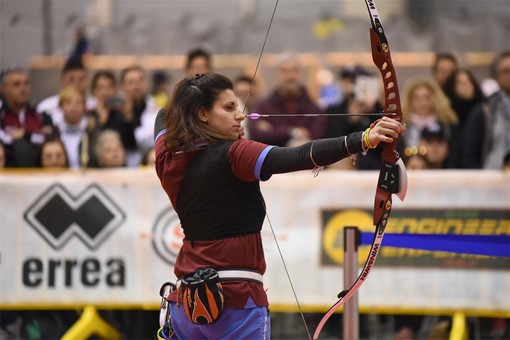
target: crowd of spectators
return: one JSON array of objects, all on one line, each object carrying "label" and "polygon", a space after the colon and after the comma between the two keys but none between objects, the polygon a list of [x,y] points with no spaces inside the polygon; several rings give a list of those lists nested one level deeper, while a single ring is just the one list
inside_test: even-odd
[{"label": "crowd of spectators", "polygon": [[[150,163],[153,158],[153,125],[156,113],[167,104],[171,95],[171,78],[165,71],[155,71],[150,78],[147,71],[137,64],[121,70],[118,80],[113,70],[89,71],[78,54],[70,57],[60,73],[60,91],[33,106],[31,102],[31,85],[28,71],[20,68],[9,68],[2,71],[0,82],[0,167],[50,167],[73,168],[135,167]],[[403,121],[407,126],[407,134],[399,141],[398,150],[410,169],[502,169],[508,166],[510,155],[510,50],[496,56],[487,77],[497,86],[484,87],[468,68],[464,68],[454,54],[447,53],[437,54],[430,73],[417,75],[401,86]],[[303,79],[303,68],[297,55],[285,53],[277,59],[275,76],[276,84],[267,97],[261,97],[255,83],[249,75],[240,74],[234,81],[240,108],[247,113],[256,112],[266,114],[297,114],[292,117],[271,117],[244,121],[247,133],[246,137],[272,145],[287,146],[299,145],[313,139],[335,137],[365,129],[376,120],[377,116],[348,115],[354,113],[381,113],[383,108],[383,95],[380,77],[359,66],[345,66],[339,72],[335,88],[337,101],[327,101],[322,98],[313,98]],[[188,53],[184,72],[190,77],[213,70],[212,57],[208,51],[198,48]],[[376,150],[352,162],[347,159],[332,166],[333,168],[367,170],[380,169],[380,150]],[[320,117],[302,117],[301,113],[325,113]],[[149,90],[148,79],[152,79],[152,86]]]},{"label": "crowd of spectators", "polygon": [[[30,167],[56,169],[104,168],[150,166],[154,164],[153,131],[155,115],[171,101],[171,77],[164,71],[153,72],[152,78],[139,64],[122,69],[118,78],[112,70],[99,70],[92,73],[85,66],[79,54],[68,59],[60,74],[60,89],[56,94],[43,100],[34,107],[31,102],[31,85],[28,71],[20,68],[7,68],[1,72],[0,83],[0,168],[23,168]],[[489,76],[497,86],[483,86],[468,68],[463,68],[453,53],[438,54],[429,74],[418,75],[401,86],[403,121],[407,126],[407,135],[399,140],[398,149],[409,170],[431,169],[508,169],[510,161],[510,50],[497,55],[491,67]],[[265,98],[260,95],[257,84],[250,75],[241,74],[234,79],[235,92],[238,96],[240,109],[247,113],[257,112],[263,114],[296,114],[296,117],[271,117],[243,121],[247,138],[278,146],[294,146],[319,138],[337,137],[365,129],[377,120],[377,116],[348,115],[363,113],[381,113],[384,105],[379,76],[359,66],[346,66],[339,71],[336,85],[337,101],[325,101],[320,98],[313,98],[303,79],[303,68],[297,55],[283,53],[276,63],[276,85]],[[188,77],[213,71],[212,55],[203,49],[195,49],[188,53],[184,71]],[[380,147],[352,162],[349,158],[330,167],[341,169],[375,170],[380,168]],[[304,113],[325,113],[322,117],[299,117]],[[152,79],[152,88],[149,89],[148,79]],[[399,332],[410,331],[403,327]]]}]

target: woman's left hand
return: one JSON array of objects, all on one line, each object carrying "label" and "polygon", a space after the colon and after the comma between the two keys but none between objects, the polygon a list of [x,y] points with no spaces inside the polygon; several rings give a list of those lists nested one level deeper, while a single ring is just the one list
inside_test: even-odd
[{"label": "woman's left hand", "polygon": [[374,127],[370,129],[369,136],[369,140],[372,145],[375,146],[382,142],[387,143],[391,143],[400,136],[402,136],[405,134],[406,128],[405,124],[403,124],[391,118],[387,117],[382,117],[377,123]]}]

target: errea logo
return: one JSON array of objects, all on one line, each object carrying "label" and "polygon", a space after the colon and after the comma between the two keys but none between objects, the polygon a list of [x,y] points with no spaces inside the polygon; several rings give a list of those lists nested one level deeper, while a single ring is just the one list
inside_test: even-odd
[{"label": "errea logo", "polygon": [[34,230],[42,236],[53,249],[61,249],[73,237],[78,237],[90,250],[97,249],[109,236],[125,219],[125,214],[105,192],[97,185],[90,185],[76,195],[71,194],[64,186],[57,184],[52,186],[37,198],[24,214],[24,218]]}]

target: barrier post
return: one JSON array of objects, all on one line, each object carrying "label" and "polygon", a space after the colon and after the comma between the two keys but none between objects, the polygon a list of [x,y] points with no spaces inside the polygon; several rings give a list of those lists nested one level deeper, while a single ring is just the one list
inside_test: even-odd
[{"label": "barrier post", "polygon": [[[350,288],[357,278],[358,272],[358,247],[360,243],[360,235],[358,227],[344,227],[344,285],[345,289]],[[358,294],[356,293],[344,304],[343,321],[343,339],[358,340],[359,338],[359,324],[358,301]]]}]

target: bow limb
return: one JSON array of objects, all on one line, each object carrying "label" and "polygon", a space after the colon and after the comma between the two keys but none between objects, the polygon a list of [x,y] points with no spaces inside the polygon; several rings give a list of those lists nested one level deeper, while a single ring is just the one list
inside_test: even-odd
[{"label": "bow limb", "polygon": [[[391,211],[392,205],[392,193],[397,194],[403,201],[407,187],[407,177],[404,165],[396,149],[397,138],[391,143],[383,143],[382,148],[382,163],[375,198],[373,216],[373,222],[376,227],[370,251],[367,259],[359,276],[350,288],[341,292],[338,296],[339,300],[328,310],[318,325],[312,339],[318,339],[321,331],[329,317],[351,297],[352,297],[364,282],[375,263],[381,247],[384,234]],[[374,0],[365,0],[372,24],[370,35],[372,55],[374,63],[380,71],[384,85],[384,113],[395,112],[393,118],[401,123],[402,114],[397,79],[390,53],[389,45],[375,5]]]}]

